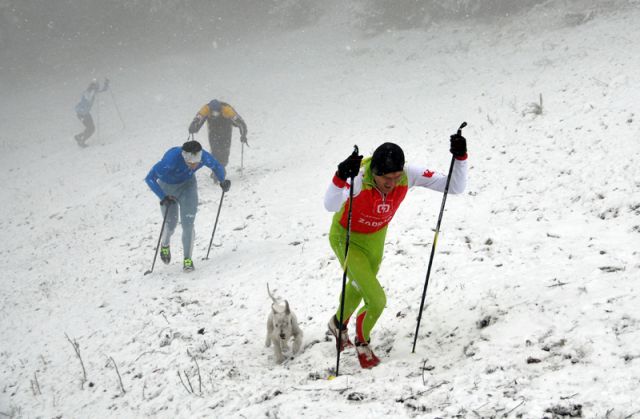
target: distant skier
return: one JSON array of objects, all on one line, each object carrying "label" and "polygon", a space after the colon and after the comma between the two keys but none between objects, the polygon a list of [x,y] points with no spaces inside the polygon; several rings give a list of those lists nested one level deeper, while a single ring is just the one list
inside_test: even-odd
[{"label": "distant skier", "polygon": [[208,136],[211,149],[211,152],[222,165],[226,168],[229,158],[232,133],[232,129],[235,125],[240,131],[240,141],[248,146],[247,137],[247,127],[242,117],[229,104],[213,99],[199,110],[195,117],[189,126],[188,130],[190,134],[198,133],[205,121],[208,121]]},{"label": "distant skier", "polygon": [[166,152],[161,160],[152,167],[145,180],[151,189],[159,198],[163,217],[168,210],[166,226],[161,239],[161,247],[160,251],[161,259],[165,264],[169,264],[171,259],[170,246],[170,239],[176,228],[178,220],[178,208],[180,212],[180,219],[182,227],[182,237],[184,258],[183,263],[183,271],[189,272],[194,270],[192,255],[194,236],[194,225],[198,202],[197,182],[194,173],[205,165],[210,168],[217,178],[222,189],[227,192],[231,185],[230,181],[225,179],[225,171],[222,165],[196,141],[189,141],[184,143],[182,147],[173,147]]},{"label": "distant skier", "polygon": [[90,112],[97,94],[107,90],[109,86],[109,79],[105,78],[102,89],[100,89],[97,79],[93,79],[87,88],[83,93],[79,102],[75,107],[75,110],[78,118],[83,124],[85,128],[83,132],[76,135],[74,137],[80,147],[86,147],[86,142],[92,135],[95,131],[95,125]]},{"label": "distant skier", "polygon": [[[404,198],[409,188],[419,186],[443,192],[446,184],[447,175],[433,172],[425,167],[416,165],[406,165],[403,151],[398,145],[387,142],[378,147],[371,158],[364,159],[354,154],[341,162],[325,195],[324,204],[328,211],[335,212],[329,234],[330,246],[344,268],[349,198],[349,188],[353,187],[353,202],[347,271],[348,282],[345,289],[345,305],[343,315],[343,326],[339,327],[340,306],[330,320],[328,326],[341,351],[348,346],[354,346],[349,339],[347,327],[350,317],[364,300],[364,304],[357,313],[355,342],[357,355],[362,368],[373,368],[380,362],[369,346],[371,331],[385,307],[386,301],[385,293],[376,276],[382,260],[387,227]],[[456,157],[449,191],[456,195],[464,191],[467,175],[467,156],[466,139],[458,134],[450,136],[450,151]],[[350,185],[350,177],[354,175],[354,184]]]}]

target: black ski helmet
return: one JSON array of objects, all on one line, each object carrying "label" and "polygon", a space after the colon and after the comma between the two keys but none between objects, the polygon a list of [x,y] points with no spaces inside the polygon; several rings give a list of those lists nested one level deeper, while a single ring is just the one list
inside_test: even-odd
[{"label": "black ski helmet", "polygon": [[183,144],[182,149],[184,151],[190,153],[195,154],[201,151],[202,150],[202,146],[201,145],[198,141],[192,140],[193,141],[188,141]]},{"label": "black ski helmet", "polygon": [[374,152],[371,161],[371,170],[374,175],[381,176],[395,172],[402,171],[405,163],[405,159],[403,151],[397,144],[386,142],[379,146]]}]

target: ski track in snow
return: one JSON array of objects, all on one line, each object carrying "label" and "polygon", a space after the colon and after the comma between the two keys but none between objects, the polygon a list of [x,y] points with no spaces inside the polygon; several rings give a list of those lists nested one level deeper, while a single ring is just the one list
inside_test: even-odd
[{"label": "ski track in snow", "polygon": [[[640,39],[638,7],[623,11],[603,11],[579,27],[560,25],[561,15],[542,10],[494,29],[480,25],[390,33],[369,39],[356,39],[343,28],[327,34],[322,26],[232,50],[222,49],[111,68],[108,72],[127,127],[122,130],[110,96],[100,97],[100,133],[78,150],[71,137],[79,128],[71,109],[84,84],[54,77],[25,89],[10,90],[2,106],[3,185],[8,194],[1,213],[3,279],[0,316],[4,337],[0,345],[0,414],[10,417],[359,417],[634,417],[640,410],[640,363],[637,279],[640,272],[640,169],[637,112],[639,56],[631,39]],[[445,171],[449,160],[447,136],[466,119],[471,173],[465,194],[448,198],[415,355],[410,350],[441,194],[412,189],[389,229],[380,279],[387,292],[388,305],[372,335],[372,346],[383,362],[375,370],[361,371],[353,349],[342,354],[339,378],[326,380],[335,365],[335,346],[325,333],[340,290],[341,272],[326,239],[331,217],[322,207],[322,198],[336,164],[357,144],[366,155],[387,138],[401,143],[409,159]],[[147,276],[162,221],[157,201],[142,179],[165,150],[186,140],[186,126],[198,108],[214,96],[229,101],[248,122],[250,147],[244,149],[245,171],[239,173],[240,147],[235,131],[229,173],[233,186],[225,198],[209,260],[204,261],[221,193],[203,169],[198,174],[200,205],[196,222],[195,273],[182,274],[180,227],[172,239],[173,262],[166,267],[158,259],[152,274]],[[295,310],[305,335],[302,353],[277,366],[264,342],[269,304],[266,283]],[[27,123],[24,112],[35,101],[53,109],[37,123]],[[217,75],[204,83],[195,68],[215,65]],[[543,114],[528,113],[540,93],[543,97]],[[126,393],[122,393],[112,359],[116,362]],[[208,148],[204,129],[196,138]],[[78,343],[79,359],[70,341]],[[87,376],[83,383],[81,357]]]}]

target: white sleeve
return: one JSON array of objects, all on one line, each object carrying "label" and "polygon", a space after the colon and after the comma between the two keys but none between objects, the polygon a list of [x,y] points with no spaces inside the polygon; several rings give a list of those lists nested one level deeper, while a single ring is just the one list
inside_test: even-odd
[{"label": "white sleeve", "polygon": [[[434,172],[423,166],[413,165],[409,164],[407,168],[409,187],[419,186],[442,192],[444,192],[447,180],[447,174]],[[463,192],[466,186],[468,168],[467,164],[467,160],[459,160],[455,159],[453,170],[449,187],[449,192],[453,194],[459,194]]]},{"label": "white sleeve", "polygon": [[[344,181],[335,176],[326,191],[324,199],[324,205],[326,210],[332,212],[336,212],[340,210],[349,197],[350,183],[349,181]],[[362,188],[362,173],[359,173],[357,177],[353,179],[355,186],[354,191],[354,197],[358,195]]]}]

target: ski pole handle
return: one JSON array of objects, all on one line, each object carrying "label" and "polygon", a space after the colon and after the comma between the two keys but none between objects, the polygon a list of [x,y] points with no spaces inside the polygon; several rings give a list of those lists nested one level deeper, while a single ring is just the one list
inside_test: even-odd
[{"label": "ski pole handle", "polygon": [[457,134],[455,135],[461,135],[461,130],[465,127],[467,126],[467,122],[463,122],[460,126],[458,130],[457,129]]}]

